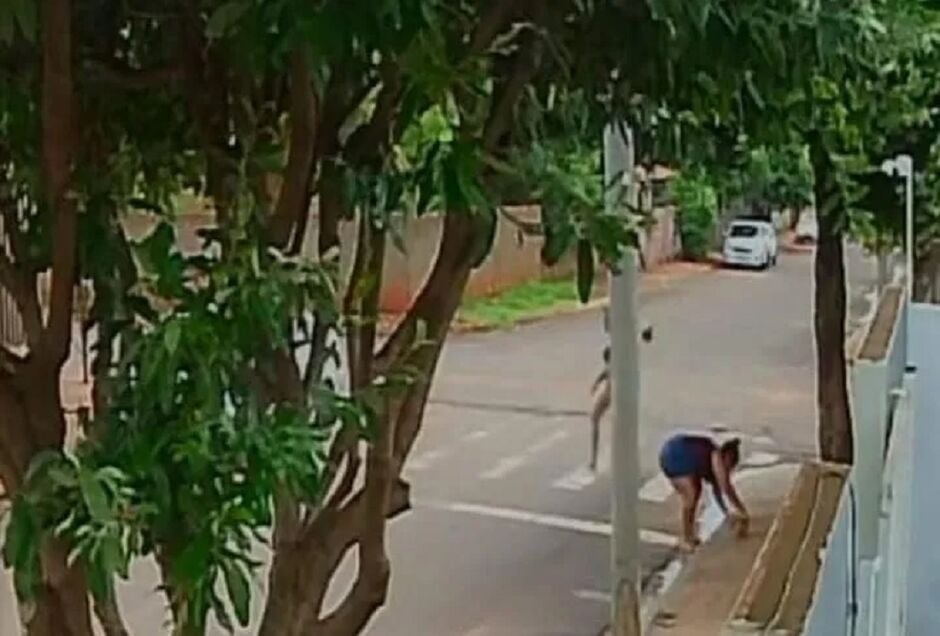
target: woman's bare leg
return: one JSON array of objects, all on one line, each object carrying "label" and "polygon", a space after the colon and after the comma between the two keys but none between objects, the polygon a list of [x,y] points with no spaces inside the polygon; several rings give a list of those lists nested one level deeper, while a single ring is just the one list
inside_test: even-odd
[{"label": "woman's bare leg", "polygon": [[599,447],[599,431],[601,419],[609,408],[611,403],[611,386],[609,380],[605,380],[595,393],[593,406],[591,414],[591,445],[590,468],[592,471],[596,470]]},{"label": "woman's bare leg", "polygon": [[694,477],[678,477],[670,480],[680,497],[681,522],[684,548],[693,548],[699,544],[699,540],[695,528],[697,510],[701,492],[701,484]]}]

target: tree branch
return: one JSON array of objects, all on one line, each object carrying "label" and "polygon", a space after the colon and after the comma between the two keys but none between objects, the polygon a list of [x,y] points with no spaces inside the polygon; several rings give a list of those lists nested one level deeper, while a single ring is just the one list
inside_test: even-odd
[{"label": "tree branch", "polygon": [[288,161],[277,205],[268,227],[269,241],[278,248],[286,247],[291,237],[291,231],[300,226],[302,218],[309,214],[310,188],[314,166],[318,112],[318,101],[313,89],[312,80],[306,58],[307,52],[306,47],[300,47],[292,54],[290,72],[290,121],[291,129]]},{"label": "tree branch", "polygon": [[96,615],[106,636],[128,636],[129,632],[125,624],[115,597],[105,600],[94,599],[93,603],[93,608]]},{"label": "tree branch", "polygon": [[41,3],[42,63],[42,171],[45,201],[54,218],[53,236],[52,281],[46,350],[53,363],[62,364],[68,353],[72,332],[73,291],[76,279],[78,222],[76,194],[71,190],[71,174],[74,158],[74,96],[72,70],[71,11],[70,0],[45,0]]},{"label": "tree branch", "polygon": [[348,141],[348,157],[352,164],[367,164],[382,156],[390,145],[393,125],[403,92],[402,79],[398,68],[390,62],[383,65],[381,73],[382,85],[376,101],[376,106],[368,124],[358,128]]},{"label": "tree branch", "polygon": [[520,10],[520,5],[524,6],[529,2],[514,0],[491,0],[487,9],[481,17],[471,38],[470,44],[471,54],[481,54],[493,43],[498,35],[509,26],[510,20]]},{"label": "tree branch", "polygon": [[[369,485],[342,509],[340,518],[336,520],[323,565],[327,572],[334,572],[344,556],[356,543],[360,543],[360,567],[353,588],[334,611],[322,619],[314,613],[308,613],[305,618],[305,629],[301,633],[314,633],[326,636],[360,633],[377,608],[383,606],[387,592],[390,570],[384,546],[386,522],[410,508],[410,487],[408,483],[389,476],[389,480],[383,487],[385,492],[378,492],[378,484],[374,481],[371,492]],[[311,609],[319,610],[320,603],[315,603]]]},{"label": "tree branch", "polygon": [[[544,46],[542,35],[534,30],[530,30],[525,33],[524,40],[517,54],[508,77],[497,89],[483,134],[483,145],[487,152],[493,152],[497,147],[501,138],[508,132],[513,121],[513,114],[521,96],[538,71]],[[544,4],[540,0],[536,5],[536,27],[544,20]]]},{"label": "tree branch", "polygon": [[357,246],[354,265],[344,303],[344,311],[348,324],[347,347],[352,392],[367,388],[373,380],[373,363],[375,352],[378,306],[381,289],[386,243],[386,231],[374,227],[367,213],[360,214]]}]

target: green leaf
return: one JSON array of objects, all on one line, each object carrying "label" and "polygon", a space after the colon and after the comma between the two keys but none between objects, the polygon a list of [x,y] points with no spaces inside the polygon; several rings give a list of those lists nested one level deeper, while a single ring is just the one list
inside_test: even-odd
[{"label": "green leaf", "polygon": [[121,543],[118,537],[108,532],[102,539],[99,548],[99,557],[103,570],[110,574],[118,574],[124,578],[127,578],[127,574],[126,561]]},{"label": "green leaf", "polygon": [[9,567],[19,568],[24,566],[38,554],[39,529],[29,506],[25,501],[17,500],[13,506],[8,527],[6,531],[6,539],[3,549],[4,562]]},{"label": "green leaf", "polygon": [[586,303],[590,300],[595,274],[595,265],[593,248],[588,240],[583,239],[578,242],[577,275],[577,286],[579,298],[582,303]]},{"label": "green leaf", "polygon": [[226,35],[240,18],[247,12],[250,7],[249,3],[245,1],[235,1],[224,4],[217,9],[208,20],[206,31],[206,36],[211,39],[218,39]]},{"label": "green leaf", "polygon": [[62,464],[62,455],[60,451],[51,450],[47,449],[39,453],[32,459],[24,481],[29,484],[33,483],[37,479],[50,474],[51,469]]},{"label": "green leaf", "polygon": [[228,610],[221,598],[213,591],[211,594],[211,604],[215,617],[222,629],[230,634],[234,633],[235,629]]},{"label": "green leaf", "polygon": [[204,576],[209,566],[210,550],[210,539],[205,534],[200,534],[191,540],[174,561],[173,566],[173,572],[178,581],[188,584],[192,584]]},{"label": "green leaf", "polygon": [[113,576],[104,566],[100,560],[94,560],[88,563],[87,572],[87,577],[90,590],[94,598],[106,600],[113,598],[114,592]]},{"label": "green leaf", "polygon": [[92,519],[98,522],[105,522],[111,520],[112,516],[106,493],[94,473],[82,465],[78,472],[78,479],[83,498],[87,506]]},{"label": "green leaf", "polygon": [[178,349],[182,333],[181,328],[181,323],[177,320],[173,320],[167,324],[164,333],[164,344],[167,350],[169,357],[174,357]]},{"label": "green leaf", "polygon": [[224,561],[222,565],[227,589],[236,617],[240,625],[244,627],[248,625],[250,604],[250,590],[248,577],[237,563],[233,561]]},{"label": "green leaf", "polygon": [[3,6],[0,2],[0,43],[8,44],[12,42],[15,34],[15,17],[9,6]]},{"label": "green leaf", "polygon": [[17,22],[24,39],[31,42],[35,40],[37,25],[37,0],[13,0],[13,8]]},{"label": "green leaf", "polygon": [[543,263],[551,267],[557,264],[569,249],[571,241],[574,236],[570,226],[566,224],[562,228],[551,222],[546,222],[543,228],[544,240],[541,250],[541,259]]},{"label": "green leaf", "polygon": [[14,569],[14,585],[17,598],[21,600],[32,600],[36,593],[37,587],[40,581],[39,560],[37,556],[21,566]]},{"label": "green leaf", "polygon": [[765,103],[755,83],[753,73],[749,71],[745,75],[745,86],[749,95],[755,104],[760,109],[764,109]]}]

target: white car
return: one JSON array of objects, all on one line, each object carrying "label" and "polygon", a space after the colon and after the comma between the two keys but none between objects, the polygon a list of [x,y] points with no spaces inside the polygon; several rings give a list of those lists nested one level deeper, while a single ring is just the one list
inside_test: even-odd
[{"label": "white car", "polygon": [[775,228],[769,222],[757,220],[739,220],[731,223],[725,234],[723,249],[723,261],[726,266],[739,266],[767,268],[777,263],[778,246]]}]

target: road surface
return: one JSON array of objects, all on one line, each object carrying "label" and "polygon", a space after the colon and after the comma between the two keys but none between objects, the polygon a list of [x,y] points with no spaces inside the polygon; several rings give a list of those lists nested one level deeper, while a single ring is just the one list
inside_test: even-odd
[{"label": "road surface", "polygon": [[[595,636],[607,623],[609,489],[608,462],[604,461],[596,479],[584,468],[588,457],[587,388],[598,372],[604,337],[600,314],[590,313],[553,320],[504,333],[455,337],[447,347],[422,434],[407,469],[415,500],[415,511],[392,524],[390,547],[393,575],[389,601],[367,631],[374,636],[452,635],[469,636]],[[644,575],[649,576],[673,556],[672,542],[679,523],[664,500],[668,491],[656,473],[656,451],[665,437],[678,430],[728,429],[745,435],[745,453],[759,464],[815,452],[812,322],[812,255],[783,255],[778,267],[768,272],[722,271],[691,277],[641,300],[643,317],[655,326],[655,341],[642,347],[641,457],[644,480],[641,515]],[[871,271],[853,250],[850,261],[853,312],[864,313]]]}]

